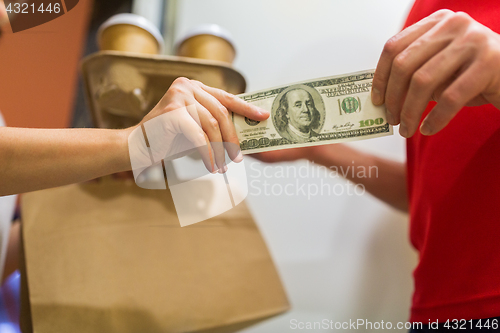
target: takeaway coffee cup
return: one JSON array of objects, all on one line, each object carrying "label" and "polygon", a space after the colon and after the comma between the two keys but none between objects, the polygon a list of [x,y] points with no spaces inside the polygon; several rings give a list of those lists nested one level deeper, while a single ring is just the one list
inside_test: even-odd
[{"label": "takeaway coffee cup", "polygon": [[215,24],[211,24],[207,25],[200,25],[191,30],[181,39],[177,42],[177,55],[185,57],[189,57],[203,59],[220,61],[232,64],[236,55],[236,51],[231,34],[226,30]]},{"label": "takeaway coffee cup", "polygon": [[163,52],[164,43],[163,38],[157,27],[145,18],[141,16],[133,14],[126,13],[112,16],[99,27],[98,34],[98,43],[101,50],[108,50],[130,52],[148,54],[159,54]]}]

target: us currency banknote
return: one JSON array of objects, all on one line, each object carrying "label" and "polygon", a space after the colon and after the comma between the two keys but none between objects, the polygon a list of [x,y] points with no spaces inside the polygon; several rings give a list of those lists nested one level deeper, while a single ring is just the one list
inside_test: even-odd
[{"label": "us currency banknote", "polygon": [[392,126],[387,123],[384,106],[376,106],[372,104],[370,96],[374,70],[360,72],[313,80],[241,95],[239,97],[250,103],[270,111],[271,115],[266,121],[257,122],[236,114],[231,115],[237,132],[243,154],[248,154],[283,149],[369,139],[393,134]]}]

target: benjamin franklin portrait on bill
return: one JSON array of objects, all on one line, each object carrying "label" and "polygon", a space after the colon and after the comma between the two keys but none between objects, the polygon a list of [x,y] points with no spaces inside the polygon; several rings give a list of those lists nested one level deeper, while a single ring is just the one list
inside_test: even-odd
[{"label": "benjamin franklin portrait on bill", "polygon": [[302,143],[316,140],[324,121],[325,115],[325,110],[323,101],[321,96],[314,88],[303,85],[295,85],[286,89],[277,96],[273,104],[272,112],[271,116],[276,129],[282,137],[294,143]]}]

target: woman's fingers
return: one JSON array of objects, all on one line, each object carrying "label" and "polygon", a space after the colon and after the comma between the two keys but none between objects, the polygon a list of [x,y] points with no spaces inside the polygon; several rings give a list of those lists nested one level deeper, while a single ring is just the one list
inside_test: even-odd
[{"label": "woman's fingers", "polygon": [[[239,163],[243,159],[239,146],[239,140],[231,118],[231,111],[254,120],[262,121],[269,117],[268,111],[252,105],[233,95],[216,88],[209,87],[197,81],[190,80],[186,78],[180,78],[175,80],[171,87],[157,107],[160,112],[168,112],[172,105],[183,105],[187,107],[186,115],[190,116],[191,120],[179,119],[175,132],[184,134],[188,140],[196,146],[200,152],[208,170],[219,170],[224,173],[226,169],[225,148],[231,160]],[[201,146],[206,148],[202,151]]]},{"label": "woman's fingers", "polygon": [[230,114],[226,107],[221,104],[216,98],[199,87],[194,90],[194,95],[198,102],[204,106],[208,110],[218,123],[224,143],[229,156],[232,161],[239,162],[243,159],[239,148],[239,140],[236,131],[232,122]]},{"label": "woman's fingers", "polygon": [[177,131],[183,134],[191,144],[195,147],[201,156],[206,168],[212,173],[217,171],[214,154],[211,148],[210,140],[201,125],[201,117],[200,113],[197,109],[195,102],[185,108],[187,112],[181,112],[177,121],[179,127]]},{"label": "woman's fingers", "polygon": [[239,114],[253,120],[262,121],[267,119],[270,115],[269,111],[263,109],[250,104],[244,101],[238,97],[219,89],[207,86],[202,83],[197,81],[192,81],[197,85],[206,92],[214,97],[224,106],[232,112]]},{"label": "woman's fingers", "polygon": [[221,173],[226,171],[225,156],[225,152],[223,144],[223,140],[220,127],[218,121],[208,109],[198,102],[197,101],[196,106],[200,119],[203,130],[206,134],[210,143],[208,148],[212,147],[211,148],[214,153],[215,161],[217,168]]}]

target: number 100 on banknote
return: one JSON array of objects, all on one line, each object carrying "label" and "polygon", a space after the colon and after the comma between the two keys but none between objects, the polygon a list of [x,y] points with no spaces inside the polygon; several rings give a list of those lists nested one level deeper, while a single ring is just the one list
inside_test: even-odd
[{"label": "number 100 on banknote", "polygon": [[246,101],[269,111],[272,115],[265,121],[259,122],[234,114],[232,116],[243,154],[247,154],[274,150],[353,141],[374,138],[393,134],[392,126],[387,123],[385,106],[374,106],[371,101],[371,89],[374,70],[361,72],[313,80],[241,95],[239,97]]}]

